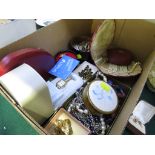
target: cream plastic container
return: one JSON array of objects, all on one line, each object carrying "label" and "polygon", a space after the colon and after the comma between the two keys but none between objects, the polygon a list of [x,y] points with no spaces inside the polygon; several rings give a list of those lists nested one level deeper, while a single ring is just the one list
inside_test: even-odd
[{"label": "cream plastic container", "polygon": [[48,118],[52,115],[53,111],[52,100],[51,102],[49,91],[45,81],[44,80],[33,68],[26,64],[24,64],[20,66],[7,73],[0,77],[0,82],[1,84],[17,102],[26,112],[40,124],[41,124]]}]

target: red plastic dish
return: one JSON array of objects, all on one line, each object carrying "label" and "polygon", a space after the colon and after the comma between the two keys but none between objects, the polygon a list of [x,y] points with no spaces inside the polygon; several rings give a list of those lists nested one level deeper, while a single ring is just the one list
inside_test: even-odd
[{"label": "red plastic dish", "polygon": [[46,80],[48,79],[50,75],[48,73],[50,69],[54,66],[55,62],[54,58],[51,55],[51,54],[46,51],[42,49],[36,48],[24,48],[26,49],[21,49],[11,53],[7,55],[3,58],[1,59],[0,64],[0,76],[1,76],[13,69],[24,63],[25,63],[31,66],[32,67]]}]

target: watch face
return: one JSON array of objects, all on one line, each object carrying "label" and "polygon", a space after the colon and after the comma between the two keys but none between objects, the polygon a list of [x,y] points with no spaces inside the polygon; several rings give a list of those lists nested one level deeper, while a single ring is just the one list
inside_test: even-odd
[{"label": "watch face", "polygon": [[92,106],[97,110],[108,113],[113,112],[116,108],[118,103],[118,99],[116,94],[114,90],[111,86],[106,83],[102,81],[95,81],[91,83],[89,87],[89,97],[91,101]]},{"label": "watch face", "polygon": [[56,83],[56,87],[59,89],[63,88],[66,84],[67,83],[63,80],[61,80]]}]

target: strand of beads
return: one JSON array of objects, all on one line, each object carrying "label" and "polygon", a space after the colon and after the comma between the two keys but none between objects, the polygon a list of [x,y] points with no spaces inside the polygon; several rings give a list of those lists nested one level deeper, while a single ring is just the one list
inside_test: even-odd
[{"label": "strand of beads", "polygon": [[76,97],[72,100],[67,109],[68,113],[69,112],[76,118],[84,125],[88,128],[90,129],[92,134],[105,134],[106,128],[106,127],[103,116],[99,116],[93,115],[91,113],[85,106],[82,99],[82,94],[83,88],[82,88],[77,92],[76,93]]},{"label": "strand of beads", "polygon": [[105,82],[107,83],[107,78],[102,72],[98,71],[97,71],[96,75],[96,79],[101,79]]}]

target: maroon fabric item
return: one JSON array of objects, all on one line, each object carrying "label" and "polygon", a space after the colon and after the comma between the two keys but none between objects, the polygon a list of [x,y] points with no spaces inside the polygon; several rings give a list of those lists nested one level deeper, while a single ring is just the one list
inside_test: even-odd
[{"label": "maroon fabric item", "polygon": [[36,48],[24,48],[26,49],[21,49],[11,53],[2,58],[0,62],[0,76],[1,76],[8,72],[24,63],[28,64],[29,65],[33,68],[46,80],[50,77],[49,70],[54,66],[55,62],[54,58],[51,55],[51,54],[46,51],[42,49]]},{"label": "maroon fabric item", "polygon": [[125,49],[122,49],[118,48],[116,49],[109,49],[107,52],[108,62],[112,64],[119,65],[123,65],[127,66],[128,65],[132,62],[133,58],[133,56],[131,52]]}]

